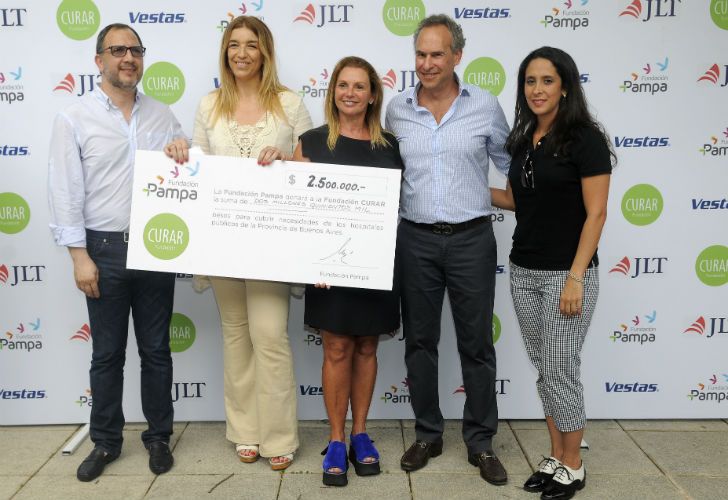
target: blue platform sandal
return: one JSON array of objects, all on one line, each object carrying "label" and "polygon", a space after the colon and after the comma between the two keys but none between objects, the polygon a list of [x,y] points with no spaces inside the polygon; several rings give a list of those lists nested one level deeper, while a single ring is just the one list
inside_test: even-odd
[{"label": "blue platform sandal", "polygon": [[372,443],[373,442],[366,432],[350,436],[349,459],[354,467],[355,471],[358,476],[363,476],[376,475],[380,473],[379,453]]},{"label": "blue platform sandal", "polygon": [[[330,441],[326,449],[323,450],[321,454],[324,455],[323,464],[323,484],[327,486],[345,486],[348,484],[347,473],[348,466],[346,454],[346,444],[339,441]],[[332,469],[339,469],[339,472],[332,472]]]}]

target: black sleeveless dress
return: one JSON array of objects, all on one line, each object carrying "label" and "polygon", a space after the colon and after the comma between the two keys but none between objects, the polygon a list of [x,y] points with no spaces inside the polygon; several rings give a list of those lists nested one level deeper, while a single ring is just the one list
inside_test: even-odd
[{"label": "black sleeveless dress", "polygon": [[[320,289],[310,285],[306,285],[304,322],[310,327],[331,332],[336,334],[358,336],[370,336],[391,333],[400,327],[399,290],[398,279],[394,279],[392,291],[331,286],[331,289]],[[402,169],[403,167],[396,138],[388,133],[384,133],[391,146],[372,148],[369,140],[359,140],[340,136],[333,152],[327,147],[328,126],[325,125],[308,131],[300,136],[303,156],[316,163],[330,163],[346,165]]]}]

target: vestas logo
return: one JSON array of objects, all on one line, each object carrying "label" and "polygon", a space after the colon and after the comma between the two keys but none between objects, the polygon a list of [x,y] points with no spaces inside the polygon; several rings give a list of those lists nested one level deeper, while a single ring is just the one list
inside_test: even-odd
[{"label": "vestas logo", "polygon": [[387,88],[401,92],[409,88],[415,87],[417,83],[416,72],[415,70],[401,70],[397,72],[393,69],[389,69],[381,79],[382,85]]},{"label": "vestas logo", "polygon": [[[697,82],[705,81],[717,86],[721,78],[721,70],[717,63],[716,63],[711,66],[698,78]],[[725,87],[728,83],[728,65],[724,65],[724,70],[725,74],[724,81],[720,85],[720,87]]]},{"label": "vestas logo", "polygon": [[726,198],[710,200],[692,198],[692,210],[728,210],[728,201]]},{"label": "vestas logo", "polygon": [[301,396],[323,396],[324,394],[322,386],[309,385],[305,385],[301,384],[299,387],[299,391]]},{"label": "vestas logo", "polygon": [[0,284],[8,284],[13,287],[21,284],[36,283],[44,281],[43,275],[42,271],[46,269],[46,265],[11,265],[9,269],[6,264],[0,264]]},{"label": "vestas logo", "polygon": [[545,15],[539,23],[543,24],[545,28],[567,28],[572,30],[576,30],[580,28],[587,28],[589,25],[589,11],[586,7],[589,0],[578,0],[579,5],[573,9],[575,1],[571,0],[566,0],[560,10],[558,7],[553,7],[550,13]]},{"label": "vestas logo", "polygon": [[[675,10],[676,2],[680,4],[681,0],[634,0],[621,10],[618,17],[623,17],[637,19],[641,19],[644,23],[655,18],[676,17]],[[647,7],[643,9],[643,3]]]},{"label": "vestas logo", "polygon": [[653,393],[659,391],[658,384],[654,383],[643,383],[639,382],[627,383],[605,382],[605,389],[607,393]]},{"label": "vestas logo", "polygon": [[704,382],[699,382],[696,388],[691,390],[687,396],[692,401],[698,400],[702,402],[706,401],[720,403],[728,401],[728,374],[722,373],[720,378],[715,372]]},{"label": "vestas logo", "polygon": [[41,321],[38,317],[35,321],[20,322],[17,327],[11,329],[5,332],[5,337],[0,339],[0,351],[6,350],[13,351],[24,351],[28,352],[43,349],[42,336],[40,329]]},{"label": "vestas logo", "polygon": [[717,156],[724,156],[728,155],[728,127],[726,127],[725,131],[722,132],[723,137],[720,137],[720,133],[710,137],[709,141],[706,141],[698,151],[704,155]]},{"label": "vestas logo", "polygon": [[[181,173],[179,166],[175,165],[174,169],[170,171],[171,177],[164,187],[165,178],[160,175],[156,175],[156,182],[148,182],[146,187],[141,190],[147,194],[147,197],[154,196],[158,198],[171,199],[176,199],[181,203],[187,200],[193,201],[197,200],[197,188],[200,184],[192,180],[185,180],[179,179]],[[194,166],[186,166],[182,172],[183,174],[186,170],[188,177],[194,177],[199,173],[200,165],[198,160]]]},{"label": "vestas logo", "polygon": [[[704,316],[700,316],[694,321],[682,333],[691,335],[695,334],[709,338],[713,337],[716,334],[728,334],[728,317],[709,317],[707,324]],[[705,335],[707,329],[708,335]]]},{"label": "vestas logo", "polygon": [[454,7],[454,15],[455,19],[502,19],[511,17],[510,8],[499,8],[487,7],[471,9],[473,8],[462,8]]},{"label": "vestas logo", "polygon": [[656,330],[655,323],[657,316],[657,312],[652,310],[652,313],[641,316],[635,315],[633,319],[627,322],[620,324],[618,329],[614,330],[609,337],[614,344],[618,341],[622,344],[638,344],[642,345],[646,343],[653,343],[656,339]]},{"label": "vestas logo", "polygon": [[351,4],[318,4],[318,24],[317,21],[317,11],[313,4],[308,4],[294,19],[293,23],[301,22],[316,26],[317,28],[321,28],[327,23],[348,23],[352,21],[349,18],[351,11],[355,7]]},{"label": "vestas logo", "polygon": [[0,147],[0,156],[26,156],[30,154],[28,146],[17,146],[5,145]]},{"label": "vestas logo", "polygon": [[629,91],[634,94],[639,94],[648,93],[651,95],[668,92],[668,88],[669,78],[666,72],[669,65],[669,58],[666,56],[663,61],[658,61],[652,64],[648,62],[642,67],[641,71],[631,72],[629,79],[625,79],[619,87],[623,93]]},{"label": "vestas logo", "polygon": [[68,73],[53,89],[54,92],[60,92],[69,94],[73,94],[76,91],[77,79],[80,85],[80,89],[76,95],[77,96],[82,96],[87,92],[93,91],[96,86],[100,84],[100,74],[77,74],[74,78],[74,74]]},{"label": "vestas logo", "polygon": [[309,83],[303,85],[298,93],[301,97],[324,98],[328,88],[329,83],[328,79],[330,75],[327,69],[323,68],[321,72],[313,77],[309,77]]},{"label": "vestas logo", "polygon": [[27,13],[27,9],[23,8],[0,8],[0,27],[20,27],[24,26],[24,18]]},{"label": "vestas logo", "polygon": [[610,274],[614,273],[635,278],[642,275],[651,274],[664,274],[664,264],[668,261],[668,257],[634,257],[634,265],[629,257],[625,256],[612,267],[609,272]]},{"label": "vestas logo", "polygon": [[79,340],[84,342],[88,342],[91,337],[91,332],[90,328],[88,324],[84,323],[70,338],[69,340]]},{"label": "vestas logo", "polygon": [[1,389],[0,387],[0,399],[5,400],[15,400],[46,399],[46,390],[42,389],[29,389],[11,390]]},{"label": "vestas logo", "polygon": [[149,13],[137,12],[129,12],[129,18],[130,24],[177,24],[186,22],[185,13],[167,13],[163,11],[158,12]]},{"label": "vestas logo", "polygon": [[626,136],[615,136],[614,139],[615,147],[630,148],[645,148],[666,147],[670,146],[669,137],[636,136],[632,137]]}]

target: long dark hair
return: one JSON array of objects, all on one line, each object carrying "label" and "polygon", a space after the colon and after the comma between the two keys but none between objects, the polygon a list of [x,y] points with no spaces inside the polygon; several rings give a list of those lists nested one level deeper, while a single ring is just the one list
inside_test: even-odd
[{"label": "long dark hair", "polygon": [[567,154],[580,129],[591,128],[604,135],[614,164],[616,157],[606,133],[600,123],[591,116],[581,84],[579,71],[572,57],[561,49],[545,46],[532,51],[519,65],[514,124],[506,142],[506,149],[512,156],[528,148],[537,123],[536,116],[529,107],[524,93],[526,69],[531,61],[538,58],[546,59],[552,63],[561,79],[562,91],[566,92],[566,97],[561,99],[553,125],[549,133],[548,150],[561,155]]}]

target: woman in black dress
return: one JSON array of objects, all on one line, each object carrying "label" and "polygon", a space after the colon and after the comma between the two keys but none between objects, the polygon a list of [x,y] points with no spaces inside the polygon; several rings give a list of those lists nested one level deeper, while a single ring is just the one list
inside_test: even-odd
[{"label": "woman in black dress", "polygon": [[[349,457],[358,475],[374,475],[380,472],[379,455],[366,432],[366,421],[377,374],[377,348],[379,335],[395,331],[400,326],[399,303],[396,282],[391,291],[329,286],[322,283],[306,287],[305,323],[319,330],[323,339],[323,361],[322,378],[325,404],[330,424],[330,440],[323,463],[323,481],[325,485],[343,486],[347,484],[347,462],[344,425],[347,412],[350,403],[353,420],[350,439]],[[380,80],[373,67],[366,61],[357,57],[346,57],[337,64],[333,72],[326,100],[325,111],[327,124],[303,134],[294,153],[293,160],[403,169],[396,138],[382,129],[380,120],[383,95]]]}]

